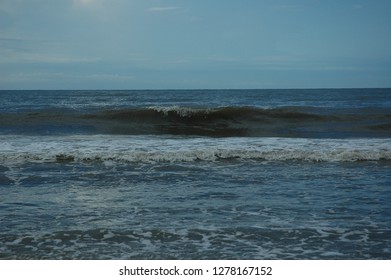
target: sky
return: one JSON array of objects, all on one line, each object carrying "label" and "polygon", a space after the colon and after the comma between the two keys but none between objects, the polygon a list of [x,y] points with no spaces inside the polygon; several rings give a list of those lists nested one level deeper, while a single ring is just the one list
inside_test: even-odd
[{"label": "sky", "polygon": [[0,89],[176,89],[319,88],[391,87],[391,0],[175,0],[0,0]]}]

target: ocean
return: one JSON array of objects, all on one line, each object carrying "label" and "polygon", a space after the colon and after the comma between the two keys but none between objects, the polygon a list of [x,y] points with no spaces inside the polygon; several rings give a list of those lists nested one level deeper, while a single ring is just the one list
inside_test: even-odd
[{"label": "ocean", "polygon": [[334,89],[288,90],[143,90],[115,91],[108,90],[70,91],[0,91],[0,259],[212,259],[391,259],[391,89]]}]

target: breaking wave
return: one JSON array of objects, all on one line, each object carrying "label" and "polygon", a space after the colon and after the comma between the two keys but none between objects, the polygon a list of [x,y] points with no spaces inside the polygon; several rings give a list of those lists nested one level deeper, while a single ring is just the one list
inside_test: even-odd
[{"label": "breaking wave", "polygon": [[283,161],[338,162],[391,160],[391,139],[353,139],[349,140],[337,139],[270,138],[239,137],[235,138],[208,138],[204,137],[186,138],[175,138],[135,136],[131,137],[126,136],[86,135],[88,136],[50,137],[34,137],[12,138],[12,136],[1,136],[2,144],[0,148],[0,163],[7,164],[21,162],[150,162],[165,162],[228,161],[232,160],[237,161],[259,160],[264,161]]},{"label": "breaking wave", "polygon": [[91,113],[71,112],[40,111],[21,114],[0,114],[1,124],[0,128],[3,132],[29,134],[70,134],[81,133],[136,135],[178,135],[224,137],[284,137],[319,138],[374,137],[391,137],[391,114],[378,109],[363,109],[351,112],[339,111],[328,112],[325,108],[301,107],[262,108],[245,106],[241,107],[197,108],[174,106],[164,107],[130,108],[90,112]]}]

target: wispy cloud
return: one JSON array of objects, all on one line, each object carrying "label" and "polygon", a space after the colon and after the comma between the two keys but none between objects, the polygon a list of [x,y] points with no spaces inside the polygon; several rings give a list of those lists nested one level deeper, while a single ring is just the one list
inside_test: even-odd
[{"label": "wispy cloud", "polygon": [[179,7],[173,6],[168,6],[166,7],[152,7],[147,10],[150,12],[164,12],[171,11],[179,9]]},{"label": "wispy cloud", "polygon": [[277,5],[273,6],[274,9],[279,10],[295,10],[299,9],[299,6],[298,5],[284,4],[282,5]]},{"label": "wispy cloud", "polygon": [[65,77],[65,74],[60,72],[20,72],[16,73],[2,73],[2,74],[0,78],[0,82],[5,83],[21,83],[30,82],[35,83],[46,82],[50,81],[54,79],[61,79]]},{"label": "wispy cloud", "polygon": [[88,6],[94,4],[96,4],[97,0],[73,0],[74,4],[78,6]]},{"label": "wispy cloud", "polygon": [[112,5],[115,3],[116,2],[112,1],[110,1],[114,3],[109,3],[111,2],[107,0],[73,0],[73,7],[80,9],[94,9],[92,10],[99,9],[103,9],[101,10],[109,9],[111,4]]},{"label": "wispy cloud", "polygon": [[98,58],[91,58],[79,56],[61,54],[39,53],[32,51],[27,51],[9,48],[5,49],[2,49],[4,56],[0,58],[0,64],[7,64],[18,63],[16,64],[25,63],[32,63],[55,64],[59,64],[82,63],[91,63],[98,62],[102,59]]},{"label": "wispy cloud", "polygon": [[131,81],[137,78],[133,75],[119,74],[90,74],[92,75],[88,75],[84,76],[84,78],[94,80],[98,80],[103,81],[101,80],[110,81]]}]

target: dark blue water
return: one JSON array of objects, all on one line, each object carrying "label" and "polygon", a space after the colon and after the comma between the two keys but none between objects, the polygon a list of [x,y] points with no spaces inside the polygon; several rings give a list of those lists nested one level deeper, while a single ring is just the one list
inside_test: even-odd
[{"label": "dark blue water", "polygon": [[391,138],[391,91],[387,89],[370,89],[334,90],[155,91],[0,91],[0,259],[389,259],[391,255]]}]

